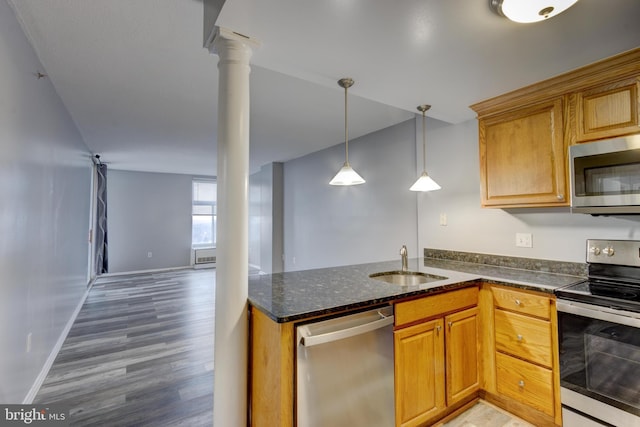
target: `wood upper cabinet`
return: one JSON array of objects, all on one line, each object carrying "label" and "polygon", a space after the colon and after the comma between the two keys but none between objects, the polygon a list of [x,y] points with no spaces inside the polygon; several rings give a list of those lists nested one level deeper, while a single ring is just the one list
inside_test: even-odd
[{"label": "wood upper cabinet", "polygon": [[478,114],[479,131],[481,197],[482,207],[500,208],[568,206],[570,202],[568,195],[567,150],[570,145],[602,139],[640,133],[640,47],[572,71],[472,105],[472,109]]},{"label": "wood upper cabinet", "polygon": [[640,125],[638,105],[640,101],[639,94],[640,76],[620,81],[599,85],[577,93],[575,97],[576,129],[576,142],[588,142],[596,139],[609,138],[640,132]]},{"label": "wood upper cabinet", "polygon": [[566,155],[567,147],[564,140],[563,111],[563,97],[528,107],[481,119],[479,123],[480,151],[480,170],[482,207],[560,206],[568,205],[567,190]]},{"label": "wood upper cabinet", "polygon": [[422,426],[448,414],[475,397],[479,388],[478,347],[478,287],[471,287],[399,303],[395,306],[396,329],[394,333],[396,426],[400,427]]}]

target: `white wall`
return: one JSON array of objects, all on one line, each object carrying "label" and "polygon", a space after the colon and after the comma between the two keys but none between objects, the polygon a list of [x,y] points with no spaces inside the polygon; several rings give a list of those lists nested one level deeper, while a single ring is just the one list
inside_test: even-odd
[{"label": "white wall", "polygon": [[[191,234],[192,180],[191,175],[123,171],[109,169],[107,183],[108,200],[107,215],[109,258],[109,272],[114,273],[190,266]],[[150,251],[152,256],[148,257]]]},{"label": "white wall", "polygon": [[[585,241],[589,238],[614,239],[640,239],[640,216],[612,217],[593,217],[589,215],[570,213],[569,208],[485,209],[480,209],[480,197],[477,119],[455,125],[451,125],[433,120],[427,121],[427,162],[429,173],[443,188],[437,192],[421,194],[419,198],[419,243],[421,247],[502,255],[576,262],[585,262]],[[531,233],[533,238],[533,248],[515,247],[515,236],[517,232]],[[440,213],[447,213],[448,226],[439,226]]]},{"label": "white wall", "polygon": [[395,259],[400,260],[399,248],[406,243],[411,257],[418,256],[416,204],[416,194],[407,190],[417,177],[416,169],[415,130],[414,120],[410,120],[349,142],[349,159],[352,166],[367,182],[361,185],[348,187],[330,186],[329,182],[344,162],[344,143],[285,163],[284,168],[284,207],[285,271]]},{"label": "white wall", "polygon": [[[44,70],[22,31],[13,12],[4,0],[0,2],[0,403],[20,403],[24,401],[66,325],[85,293],[88,274],[88,241],[91,175],[90,153],[48,78],[37,79],[35,73]],[[27,335],[31,333],[31,351],[27,352]]]}]

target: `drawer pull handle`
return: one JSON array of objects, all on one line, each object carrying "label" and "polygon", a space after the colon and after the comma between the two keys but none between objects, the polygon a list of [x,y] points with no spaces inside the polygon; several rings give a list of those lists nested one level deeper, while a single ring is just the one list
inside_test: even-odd
[{"label": "drawer pull handle", "polygon": [[522,342],[523,340],[523,336],[519,334],[518,333],[517,337],[516,337],[518,342]]},{"label": "drawer pull handle", "polygon": [[521,380],[518,382],[518,386],[522,388],[524,388],[525,384],[523,380]]},{"label": "drawer pull handle", "polygon": [[519,299],[515,299],[515,301],[514,301],[517,306],[520,306],[521,305],[521,301]]}]

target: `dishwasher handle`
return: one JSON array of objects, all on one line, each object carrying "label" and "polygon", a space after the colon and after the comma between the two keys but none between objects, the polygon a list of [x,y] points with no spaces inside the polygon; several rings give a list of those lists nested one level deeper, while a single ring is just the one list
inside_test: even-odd
[{"label": "dishwasher handle", "polygon": [[[301,336],[299,342],[301,346],[309,347],[327,343],[355,336],[369,332],[394,324],[394,315],[386,315],[379,311],[378,310],[379,319],[360,325],[352,327],[315,335],[310,334]],[[305,328],[303,326],[299,328]]]}]

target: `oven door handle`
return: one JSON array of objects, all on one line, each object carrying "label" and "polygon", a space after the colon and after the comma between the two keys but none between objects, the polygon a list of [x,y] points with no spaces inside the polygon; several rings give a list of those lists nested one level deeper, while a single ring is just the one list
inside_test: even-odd
[{"label": "oven door handle", "polygon": [[600,306],[590,304],[586,304],[573,301],[567,301],[558,299],[556,305],[558,311],[577,315],[588,318],[592,318],[619,324],[621,324],[636,328],[640,328],[640,318],[637,318],[638,314],[621,310]]}]

